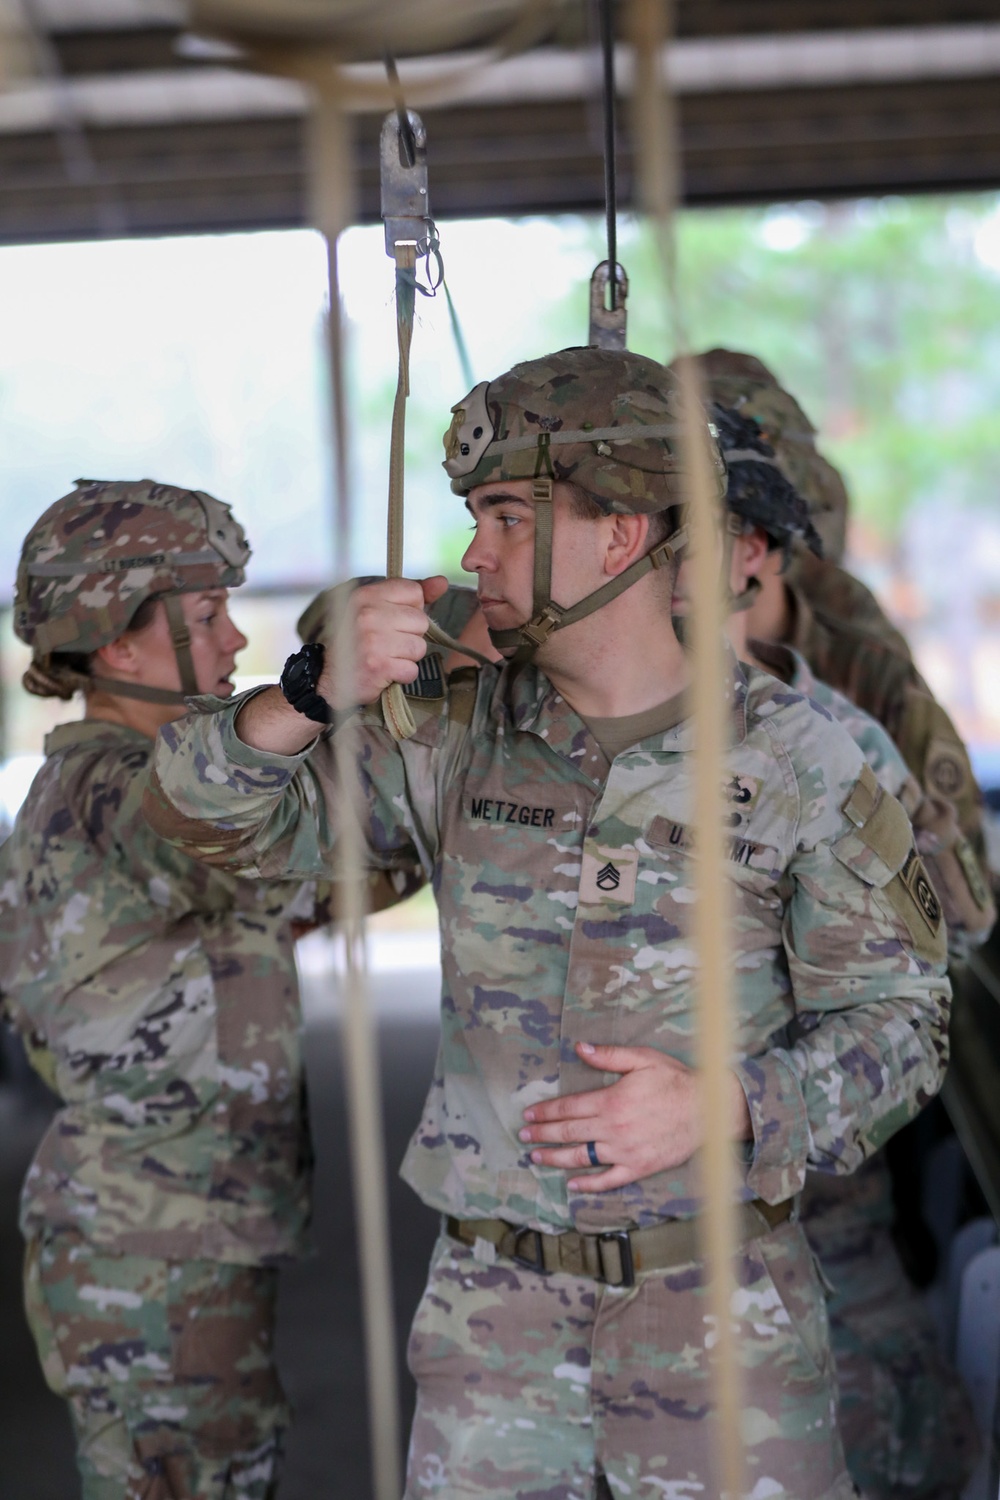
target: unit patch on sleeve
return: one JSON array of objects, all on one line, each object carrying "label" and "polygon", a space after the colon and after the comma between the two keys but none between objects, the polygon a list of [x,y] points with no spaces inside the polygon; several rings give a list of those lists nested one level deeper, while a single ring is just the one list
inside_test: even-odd
[{"label": "unit patch on sleeve", "polygon": [[953,799],[968,793],[972,788],[963,746],[942,736],[936,736],[930,743],[925,760],[924,779],[931,789],[947,799]]},{"label": "unit patch on sleeve", "polygon": [[942,907],[921,859],[913,849],[900,871],[903,884],[910,893],[917,908],[932,932],[936,934],[940,928],[942,915]]}]

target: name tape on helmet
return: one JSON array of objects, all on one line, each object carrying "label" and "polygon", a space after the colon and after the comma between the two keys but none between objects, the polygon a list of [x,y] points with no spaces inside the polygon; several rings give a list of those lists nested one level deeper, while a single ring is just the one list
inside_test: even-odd
[{"label": "name tape on helmet", "polygon": [[92,574],[117,573],[141,568],[148,569],[162,566],[177,567],[211,566],[218,567],[219,555],[215,550],[204,550],[197,552],[178,552],[145,554],[136,556],[95,560],[92,565],[83,559],[71,562],[28,563],[26,570],[30,576],[59,578],[86,576]]}]

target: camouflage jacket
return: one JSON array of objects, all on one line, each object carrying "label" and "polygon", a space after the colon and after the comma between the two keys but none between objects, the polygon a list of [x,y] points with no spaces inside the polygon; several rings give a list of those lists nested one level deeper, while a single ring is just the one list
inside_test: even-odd
[{"label": "camouflage jacket", "polygon": [[752,639],[750,645],[754,658],[781,681],[806,697],[841,724],[860,749],[882,786],[901,801],[912,819],[913,798],[921,793],[903,758],[884,729],[871,715],[860,709],[843,694],[816,677],[805,658],[789,646]]},{"label": "camouflage jacket", "polygon": [[311,916],[311,892],[299,882],[246,882],[188,859],[152,834],[140,808],[152,747],[145,735],[110,723],[83,721],[60,726],[46,739],[46,758],[0,857],[0,1001],[64,1103],[39,1146],[22,1194],[22,1228],[27,1237],[46,1229],[72,1231],[121,1253],[253,1263],[297,1252],[308,1213],[310,1152],[303,1103],[299,1001],[289,920]]},{"label": "camouflage jacket", "polygon": [[841,724],[858,744],[881,785],[901,801],[913,825],[917,849],[924,860],[942,905],[947,925],[949,956],[958,963],[967,959],[971,950],[986,939],[997,916],[993,901],[972,848],[961,832],[953,803],[939,796],[931,796],[920,784],[881,724],[835,689],[817,679],[802,656],[790,647],[755,640],[752,644],[753,655],[779,679],[811,699]]},{"label": "camouflage jacket", "polygon": [[[418,856],[435,883],[442,938],[442,1037],[438,1068],[402,1171],[427,1204],[460,1216],[496,1215],[537,1228],[599,1230],[697,1213],[701,1190],[698,1158],[614,1192],[567,1194],[566,1173],[534,1165],[517,1136],[525,1106],[543,1099],[602,1083],[573,1053],[576,1040],[653,1046],[691,1063],[696,1045],[696,963],[692,948],[692,724],[686,720],[608,762],[580,719],[533,665],[457,671],[439,702],[419,704],[422,720],[413,739],[396,744],[370,709],[361,715],[358,795],[366,802],[370,858],[385,866]],[[899,803],[879,789],[857,746],[806,699],[762,673],[735,671],[725,791],[731,828],[738,1072],[747,1094],[755,1139],[739,1154],[743,1194],[778,1202],[801,1189],[807,1167],[850,1172],[926,1102],[939,1086],[946,1054],[948,1000],[941,915]],[[162,730],[145,807],[158,832],[200,857],[266,878],[285,870],[321,872],[349,788],[338,786],[329,739],[292,758],[259,753],[239,741],[233,703]]]},{"label": "camouflage jacket", "polygon": [[813,557],[800,556],[786,581],[793,609],[792,632],[787,642],[806,659],[816,675],[881,722],[928,795],[952,802],[962,832],[974,850],[984,879],[986,868],[980,797],[966,749],[957,731],[914,664],[907,645],[866,588],[843,569]]}]

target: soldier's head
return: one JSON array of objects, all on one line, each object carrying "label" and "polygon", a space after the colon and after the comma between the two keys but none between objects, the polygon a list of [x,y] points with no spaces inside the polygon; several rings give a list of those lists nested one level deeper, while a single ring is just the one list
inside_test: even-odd
[{"label": "soldier's head", "polygon": [[[822,556],[822,542],[810,519],[808,506],[779,469],[772,446],[763,439],[757,422],[715,402],[708,408],[726,466],[727,556],[725,567],[730,617],[730,635],[738,652],[745,644],[741,618],[762,591],[774,587],[786,567],[793,543],[800,543]],[[690,609],[688,568],[682,564],[674,593],[674,613],[682,619]]]},{"label": "soldier's head", "polygon": [[[687,499],[686,444],[681,395],[677,380],[658,363],[628,352],[576,347],[519,365],[492,382],[483,382],[453,408],[453,421],[445,437],[445,467],[455,493],[464,496],[476,527],[462,566],[479,574],[479,595],[495,646],[528,657],[558,630],[582,620],[652,573],[647,587],[662,593],[664,613],[668,613],[677,558],[687,539],[684,510]],[[704,443],[719,496],[725,479],[722,460],[704,419],[693,439]]]},{"label": "soldier's head", "polygon": [[816,430],[796,400],[784,389],[766,366],[752,355],[718,348],[696,356],[709,400],[736,411],[741,417],[755,421],[764,440],[771,445],[780,470],[807,504],[813,525],[822,541],[823,556],[840,563],[845,549],[848,497],[841,475],[816,448]]},{"label": "soldier's head", "polygon": [[209,495],[149,481],[121,482],[80,480],[74,491],[55,502],[34,525],[24,542],[18,569],[14,614],[14,631],[32,650],[32,662],[23,678],[26,689],[41,696],[71,697],[76,690],[155,705],[160,722],[184,712],[185,697],[200,693],[228,694],[235,657],[247,642],[227,617],[227,590],[242,583],[251,548],[228,506]]}]

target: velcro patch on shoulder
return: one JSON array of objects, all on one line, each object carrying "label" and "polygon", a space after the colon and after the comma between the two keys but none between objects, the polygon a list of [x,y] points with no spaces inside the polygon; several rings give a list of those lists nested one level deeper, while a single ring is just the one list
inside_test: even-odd
[{"label": "velcro patch on shoulder", "polygon": [[913,846],[913,831],[905,811],[899,802],[879,786],[869,766],[865,765],[843,808],[844,815],[856,826],[832,845],[836,856],[871,886],[883,887],[899,872]]},{"label": "velcro patch on shoulder", "polygon": [[441,702],[445,696],[445,687],[441,655],[437,652],[429,652],[418,662],[418,676],[414,681],[403,686],[404,695],[408,698]]},{"label": "velcro patch on shoulder", "polygon": [[871,816],[880,798],[880,787],[870,766],[866,761],[852,791],[843,807],[843,812],[856,827],[863,827]]}]

